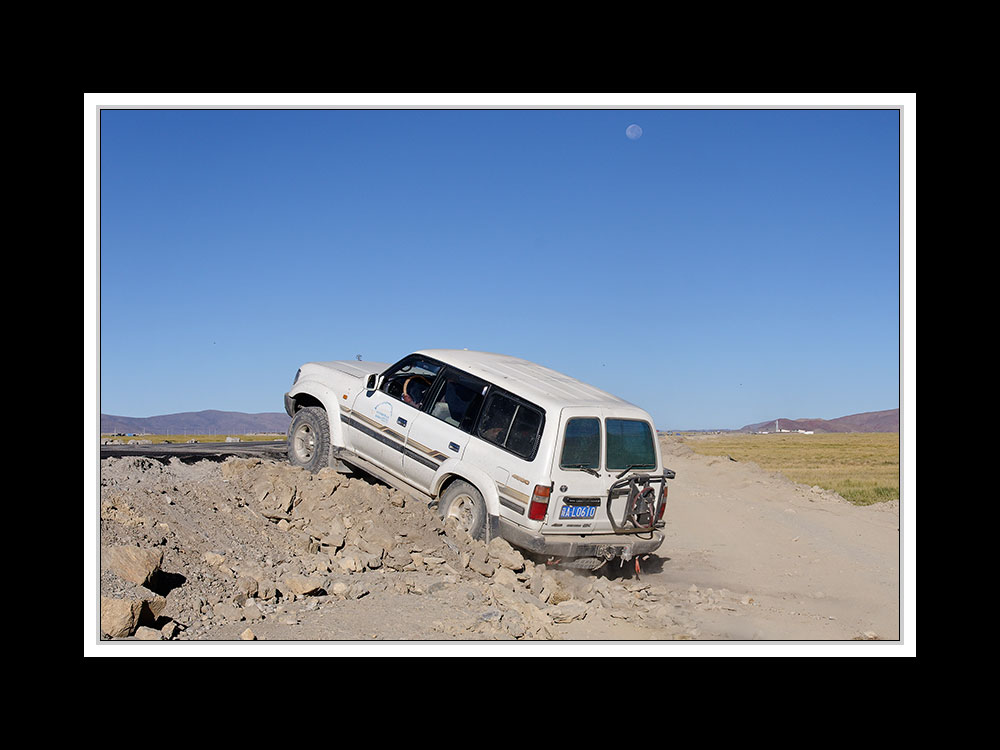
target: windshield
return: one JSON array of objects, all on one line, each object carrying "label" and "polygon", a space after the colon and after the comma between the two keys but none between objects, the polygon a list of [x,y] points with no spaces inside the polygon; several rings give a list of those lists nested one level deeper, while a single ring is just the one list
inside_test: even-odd
[{"label": "windshield", "polygon": [[606,470],[617,470],[629,468],[644,470],[656,469],[656,455],[650,426],[646,421],[623,419],[606,419]]}]

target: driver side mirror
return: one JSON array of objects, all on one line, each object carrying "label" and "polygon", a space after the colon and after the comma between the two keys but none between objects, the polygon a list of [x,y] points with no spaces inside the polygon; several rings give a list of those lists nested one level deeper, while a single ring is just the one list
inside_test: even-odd
[{"label": "driver side mirror", "polygon": [[372,373],[374,374],[369,375],[366,381],[366,389],[370,391],[378,390],[382,382],[383,376],[377,373]]}]

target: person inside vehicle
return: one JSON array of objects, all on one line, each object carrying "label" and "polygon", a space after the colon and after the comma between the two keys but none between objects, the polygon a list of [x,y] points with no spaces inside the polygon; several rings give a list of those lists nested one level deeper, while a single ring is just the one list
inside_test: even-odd
[{"label": "person inside vehicle", "polygon": [[402,397],[404,402],[418,409],[422,407],[425,398],[430,387],[430,381],[423,376],[417,375],[412,375],[404,381]]}]

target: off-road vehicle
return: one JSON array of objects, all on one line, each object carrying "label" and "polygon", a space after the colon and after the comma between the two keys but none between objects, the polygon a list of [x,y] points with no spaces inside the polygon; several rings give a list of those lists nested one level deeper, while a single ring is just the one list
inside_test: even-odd
[{"label": "off-road vehicle", "polygon": [[522,550],[565,565],[593,569],[614,558],[626,561],[651,553],[662,545],[667,482],[675,473],[663,467],[653,421],[646,411],[602,390],[538,364],[510,356],[462,350],[431,349],[415,352],[394,364],[354,361],[311,362],[301,366],[285,398],[285,410],[293,418],[288,433],[289,462],[315,472],[329,465],[346,472],[356,467],[433,506],[445,519],[453,518],[474,537],[486,540],[499,536]]}]

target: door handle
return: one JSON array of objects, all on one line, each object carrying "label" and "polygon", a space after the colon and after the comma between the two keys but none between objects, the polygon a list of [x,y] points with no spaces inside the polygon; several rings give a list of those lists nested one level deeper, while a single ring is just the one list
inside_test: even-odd
[{"label": "door handle", "polygon": [[460,446],[456,443],[452,442],[450,442],[448,447],[453,451],[457,452],[460,450]]},{"label": "door handle", "polygon": [[402,417],[398,417],[397,420],[397,424],[398,424],[405,427],[407,423],[406,419]]}]

